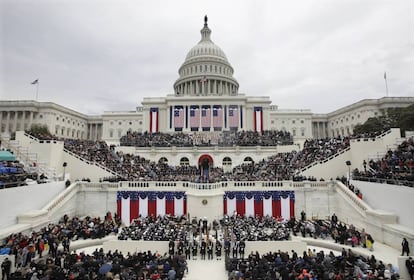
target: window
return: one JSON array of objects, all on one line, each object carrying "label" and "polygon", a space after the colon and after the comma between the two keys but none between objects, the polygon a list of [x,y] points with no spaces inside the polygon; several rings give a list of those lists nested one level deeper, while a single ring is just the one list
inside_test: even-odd
[{"label": "window", "polygon": [[246,157],[245,159],[244,157],[244,162],[247,163],[253,163],[254,162],[252,158],[250,157]]},{"label": "window", "polygon": [[164,157],[161,157],[158,162],[161,164],[168,164],[168,159]]},{"label": "window", "polygon": [[222,162],[222,165],[225,166],[230,166],[232,165],[232,161],[231,158],[227,157],[225,157]]},{"label": "window", "polygon": [[301,122],[302,125],[304,122],[304,120],[299,121]]},{"label": "window", "polygon": [[189,159],[185,157],[184,157],[180,159],[180,165],[183,166],[189,166]]},{"label": "window", "polygon": [[292,120],[292,124],[295,124],[295,120]]},{"label": "window", "polygon": [[142,121],[139,121],[139,125],[142,125]]}]

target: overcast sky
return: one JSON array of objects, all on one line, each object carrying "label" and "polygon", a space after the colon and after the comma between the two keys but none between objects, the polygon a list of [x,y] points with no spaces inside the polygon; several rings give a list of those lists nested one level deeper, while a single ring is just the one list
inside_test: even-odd
[{"label": "overcast sky", "polygon": [[310,109],[315,113],[327,113],[366,98],[378,98],[386,96],[384,74],[386,70],[390,96],[414,96],[414,1],[351,0],[337,1],[239,1],[163,1],[159,0],[141,1],[32,0],[0,0],[1,33],[0,38],[0,98],[8,100],[36,100],[36,86],[29,83],[39,78],[38,100],[54,102],[86,114],[101,114],[105,111],[134,110],[145,97],[163,96],[173,93],[173,83],[178,77],[178,70],[190,49],[199,42],[204,15],[208,15],[213,40],[226,54],[234,69],[234,76],[240,84],[239,93],[255,96],[270,96],[272,103],[282,109]]}]

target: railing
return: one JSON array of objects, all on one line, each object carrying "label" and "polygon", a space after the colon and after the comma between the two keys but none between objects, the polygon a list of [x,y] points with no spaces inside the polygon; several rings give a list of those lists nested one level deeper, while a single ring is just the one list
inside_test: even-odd
[{"label": "railing", "polygon": [[370,206],[361,199],[353,192],[341,182],[337,181],[336,184],[336,190],[343,195],[353,202],[356,207],[356,211],[357,209],[363,216],[367,215],[365,213],[365,211],[369,210],[372,210]]},{"label": "railing", "polygon": [[391,129],[390,129],[386,131],[381,133],[380,135],[374,136],[369,136],[365,137],[363,136],[359,138],[355,138],[350,140],[351,142],[370,141],[376,141],[376,139],[380,139],[384,137],[386,135],[391,133]]},{"label": "railing", "polygon": [[208,190],[227,189],[231,188],[242,189],[250,189],[248,190],[257,189],[282,188],[303,188],[307,187],[314,188],[325,188],[329,187],[329,182],[323,181],[303,181],[299,182],[285,181],[226,181],[211,183],[198,183],[182,181],[167,182],[159,181],[122,181],[118,183],[119,188],[177,188],[200,190]]},{"label": "railing", "polygon": [[76,182],[67,188],[54,199],[41,209],[44,210],[45,210],[49,213],[49,217],[51,215],[50,213],[52,212],[60,206],[67,198],[71,197],[77,193],[79,188],[80,182]]},{"label": "railing", "polygon": [[352,178],[353,180],[370,182],[375,183],[388,184],[395,185],[399,185],[403,186],[412,187],[414,188],[414,181],[406,180],[391,179],[377,178],[371,177],[357,176],[353,176]]},{"label": "railing", "polygon": [[41,144],[46,143],[46,144],[50,144],[54,143],[55,144],[59,142],[63,142],[62,141],[55,139],[39,139],[25,132],[24,131],[24,135],[34,141]]},{"label": "railing", "polygon": [[64,148],[63,151],[80,160],[81,161],[87,163],[85,164],[96,166],[117,177],[120,176],[119,174],[112,170],[96,162],[90,161],[80,156],[75,153],[71,152],[71,151]]},{"label": "railing", "polygon": [[305,171],[310,168],[316,165],[325,163],[332,159],[337,157],[342,154],[350,150],[350,147],[348,147],[346,148],[341,150],[327,158],[323,160],[315,161],[304,167],[300,170],[300,173]]},{"label": "railing", "polygon": [[[0,136],[2,143],[5,147],[7,149],[13,152],[16,157],[16,159],[20,161],[24,164],[26,171],[30,173],[35,172],[39,174],[43,173],[49,178],[56,178],[56,173],[54,169],[49,169],[42,165],[42,163],[38,161],[37,154],[29,152],[27,147],[22,147],[18,141],[14,140],[10,140],[10,137],[6,137]],[[25,133],[25,135],[29,137],[35,141],[39,140]]]}]

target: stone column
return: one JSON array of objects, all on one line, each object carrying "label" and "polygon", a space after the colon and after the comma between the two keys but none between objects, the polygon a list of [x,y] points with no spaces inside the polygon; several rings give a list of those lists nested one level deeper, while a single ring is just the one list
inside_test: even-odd
[{"label": "stone column", "polygon": [[10,111],[6,111],[6,123],[5,132],[8,133],[9,133],[10,123]]},{"label": "stone column", "polygon": [[29,130],[33,122],[33,114],[34,116],[33,111],[30,111],[29,122]]},{"label": "stone column", "polygon": [[15,133],[17,124],[18,111],[14,111],[14,115],[13,126],[13,130]]}]

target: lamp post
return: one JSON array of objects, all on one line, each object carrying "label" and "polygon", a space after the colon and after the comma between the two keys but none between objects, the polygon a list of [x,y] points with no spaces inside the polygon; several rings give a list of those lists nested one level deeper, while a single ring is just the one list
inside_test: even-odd
[{"label": "lamp post", "polygon": [[63,182],[65,179],[65,171],[67,164],[67,162],[64,162],[63,165]]},{"label": "lamp post", "polygon": [[348,159],[348,161],[346,161],[346,165],[348,166],[348,186],[350,185],[351,173],[351,163]]}]

